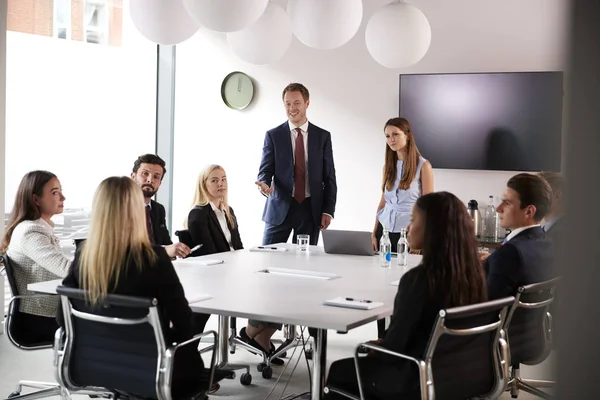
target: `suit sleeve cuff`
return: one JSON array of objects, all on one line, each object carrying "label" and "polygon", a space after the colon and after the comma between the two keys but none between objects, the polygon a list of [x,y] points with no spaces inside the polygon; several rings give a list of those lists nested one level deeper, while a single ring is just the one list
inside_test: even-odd
[{"label": "suit sleeve cuff", "polygon": [[333,216],[331,214],[327,213],[322,213],[322,215],[327,215],[333,219]]}]

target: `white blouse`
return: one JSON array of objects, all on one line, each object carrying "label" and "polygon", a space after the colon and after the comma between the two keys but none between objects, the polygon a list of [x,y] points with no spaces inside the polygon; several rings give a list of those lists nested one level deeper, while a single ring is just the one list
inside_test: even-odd
[{"label": "white blouse", "polygon": [[231,251],[235,250],[232,245],[231,234],[227,224],[227,218],[223,204],[219,210],[211,201],[210,203],[212,208],[216,215],[220,225]]}]

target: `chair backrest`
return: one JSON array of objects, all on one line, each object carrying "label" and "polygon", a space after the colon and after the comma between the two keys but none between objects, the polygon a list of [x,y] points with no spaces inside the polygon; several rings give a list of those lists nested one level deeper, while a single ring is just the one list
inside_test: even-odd
[{"label": "chair backrest", "polygon": [[56,291],[60,295],[66,336],[63,356],[59,362],[58,374],[60,382],[68,389],[73,390],[95,388],[99,391],[120,392],[142,397],[156,398],[164,384],[165,375],[158,372],[163,366],[163,357],[166,347],[162,331],[156,300],[129,296],[109,294],[101,305],[92,307],[86,300],[85,291],[78,289],[59,286]]},{"label": "chair backrest", "polygon": [[20,294],[18,291],[17,285],[15,277],[14,266],[13,268],[12,262],[8,256],[9,255],[4,255],[3,257],[3,261],[5,269],[6,276],[13,296],[19,296]]},{"label": "chair backrest", "polygon": [[179,237],[178,238],[180,242],[185,244],[186,245],[190,248],[194,248],[195,244],[190,233],[187,229],[182,229],[184,230],[179,230],[175,232],[175,235]]},{"label": "chair backrest", "polygon": [[493,393],[500,395],[508,379],[505,375],[505,369],[501,367],[500,352],[500,343],[502,327],[510,306],[514,303],[514,297],[507,298],[466,306],[453,308],[440,311],[427,347],[425,353],[425,362],[427,366],[427,379],[434,382],[428,388],[428,398],[434,397],[440,399],[469,398],[489,395]]},{"label": "chair backrest", "polygon": [[524,364],[535,365],[546,359],[551,352],[553,339],[552,330],[552,315],[548,312],[553,301],[559,278],[555,278],[547,281],[519,287],[513,304],[506,319],[504,329],[507,333],[512,365]]},{"label": "chair backrest", "polygon": [[8,256],[4,255],[3,257],[4,271],[10,287],[13,296],[10,301],[5,321],[5,330],[10,341],[17,347],[24,350],[35,350],[49,348],[53,347],[54,339],[54,335],[46,337],[42,335],[31,332],[31,326],[26,323],[24,314],[19,310],[21,299],[24,295],[19,292],[16,281],[14,265]]}]

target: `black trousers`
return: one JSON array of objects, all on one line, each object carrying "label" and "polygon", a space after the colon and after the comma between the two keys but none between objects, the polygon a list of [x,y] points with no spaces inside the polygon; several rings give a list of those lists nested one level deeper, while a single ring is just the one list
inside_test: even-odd
[{"label": "black trousers", "polygon": [[[392,247],[392,252],[397,252],[397,244],[400,237],[400,233],[389,232],[389,235]],[[377,321],[377,333],[378,331],[377,338],[383,338],[386,329],[385,326],[385,319],[381,319]],[[381,238],[383,234],[383,228],[381,223],[379,223],[376,233],[377,243],[379,244]]]},{"label": "black trousers", "polygon": [[[394,253],[397,252],[397,244],[400,238],[400,233],[389,232],[389,237],[391,242],[392,250],[390,250]],[[383,233],[383,228],[381,224],[382,223],[378,223],[377,232],[376,230],[376,235],[378,246]]]},{"label": "black trousers", "polygon": [[[282,224],[278,225],[274,225],[266,223],[263,238],[263,245],[268,245],[276,243],[286,243],[293,230],[293,243],[296,243],[296,236],[299,234],[310,234],[310,245],[316,245],[318,242],[320,228],[319,224],[316,224],[312,214],[311,203],[311,198],[307,197],[302,203],[297,203],[293,198],[287,215]],[[318,215],[319,221],[321,217]]]}]

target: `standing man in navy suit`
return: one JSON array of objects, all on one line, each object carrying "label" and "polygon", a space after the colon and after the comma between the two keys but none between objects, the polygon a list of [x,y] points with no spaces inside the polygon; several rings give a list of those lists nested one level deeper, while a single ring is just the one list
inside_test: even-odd
[{"label": "standing man in navy suit", "polygon": [[309,92],[305,86],[299,83],[291,83],[283,91],[282,97],[288,120],[279,126],[268,131],[265,136],[262,158],[256,183],[261,191],[267,198],[262,218],[265,223],[263,241],[264,245],[287,241],[292,230],[294,244],[298,234],[310,234],[310,244],[317,245],[319,231],[327,229],[334,215],[337,193],[337,187],[330,132],[318,127],[307,120],[306,111],[310,103]]}]

